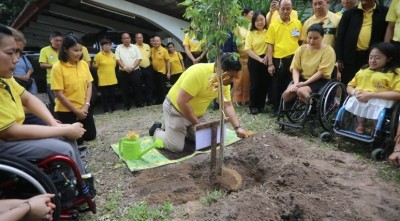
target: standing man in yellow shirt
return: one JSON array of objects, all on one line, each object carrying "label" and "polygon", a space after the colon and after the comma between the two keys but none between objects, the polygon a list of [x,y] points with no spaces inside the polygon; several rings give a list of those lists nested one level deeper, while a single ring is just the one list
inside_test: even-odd
[{"label": "standing man in yellow shirt", "polygon": [[153,104],[154,100],[153,96],[154,86],[154,75],[150,60],[151,54],[151,49],[149,45],[143,42],[143,34],[141,33],[136,33],[135,36],[135,40],[136,44],[135,44],[140,50],[142,57],[142,59],[139,65],[141,70],[141,75],[142,85],[144,84],[145,86],[143,91],[144,95],[143,99],[144,105],[148,106]]},{"label": "standing man in yellow shirt", "polygon": [[170,77],[170,64],[169,59],[170,59],[168,51],[163,47],[161,45],[161,37],[157,36],[154,36],[154,38],[153,42],[154,48],[152,48],[151,53],[152,64],[154,72],[155,92],[156,104],[162,104],[164,100],[167,93],[167,89],[166,85],[167,81]]},{"label": "standing man in yellow shirt", "polygon": [[281,95],[285,90],[291,79],[290,66],[295,52],[299,45],[300,36],[300,32],[302,28],[301,22],[297,19],[292,19],[290,16],[292,9],[292,0],[282,0],[279,4],[279,18],[268,27],[266,43],[268,43],[267,56],[268,72],[272,77],[272,95],[273,113],[276,117],[278,114]]},{"label": "standing man in yellow shirt", "polygon": [[142,88],[140,67],[139,66],[142,59],[141,53],[139,49],[136,45],[131,44],[131,38],[129,33],[123,33],[121,37],[122,44],[118,45],[115,51],[115,56],[117,63],[119,67],[119,77],[118,82],[120,82],[122,93],[122,97],[124,105],[124,110],[129,111],[131,107],[130,94],[131,85],[134,91],[134,96],[136,107],[143,107],[142,98]]},{"label": "standing man in yellow shirt", "polygon": [[384,39],[387,23],[385,20],[388,8],[384,6],[378,6],[374,0],[363,0],[355,7],[345,12],[342,16],[338,30],[336,43],[335,47],[338,67],[341,74],[338,76],[345,85],[350,82],[361,67],[368,63],[369,53],[369,48],[373,45],[384,41]]},{"label": "standing man in yellow shirt", "polygon": [[329,0],[313,0],[312,5],[314,13],[310,18],[306,20],[303,26],[300,39],[304,45],[307,41],[307,31],[309,27],[313,24],[318,23],[323,23],[324,32],[325,32],[322,43],[329,45],[334,47],[335,41],[336,32],[340,21],[340,17],[333,13],[328,10],[329,4]]},{"label": "standing man in yellow shirt", "polygon": [[51,70],[53,66],[58,60],[58,51],[62,43],[63,37],[61,33],[57,31],[54,31],[50,33],[50,45],[45,47],[40,50],[39,61],[40,67],[47,70],[46,71],[47,93],[49,100],[49,107],[52,112],[54,112],[55,102],[55,95],[53,91],[51,89]]}]

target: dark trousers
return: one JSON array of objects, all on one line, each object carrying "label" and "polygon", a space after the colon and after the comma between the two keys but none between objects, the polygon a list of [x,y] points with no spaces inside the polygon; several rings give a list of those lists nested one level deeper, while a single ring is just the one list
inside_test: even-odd
[{"label": "dark trousers", "polygon": [[274,107],[274,112],[278,111],[282,94],[286,89],[292,78],[292,75],[290,71],[290,67],[293,57],[293,55],[283,58],[273,58],[273,63],[275,68],[275,72],[272,78],[272,91],[271,89],[272,97],[272,103]]},{"label": "dark trousers", "polygon": [[109,85],[105,86],[99,86],[99,89],[101,93],[101,98],[103,110],[105,112],[113,112],[115,109],[115,85]]},{"label": "dark trousers", "polygon": [[51,85],[49,84],[47,84],[47,93],[49,100],[49,110],[52,111],[50,112],[54,114],[55,102],[55,95],[53,91],[51,89]]},{"label": "dark trousers", "polygon": [[144,95],[143,99],[143,103],[150,105],[154,103],[154,95],[153,97],[154,90],[154,74],[151,65],[145,68],[141,68],[142,90],[143,89],[142,91]]},{"label": "dark trousers", "polygon": [[154,71],[155,92],[156,104],[162,104],[164,100],[167,93],[167,88],[166,86],[167,78],[166,74],[163,74],[159,72]]},{"label": "dark trousers", "polygon": [[[188,57],[186,57],[185,61],[185,65],[186,69],[193,65],[193,61]],[[203,53],[201,52],[191,52],[194,58],[200,57],[199,56]],[[208,63],[207,58],[207,56],[204,56],[199,63]]]},{"label": "dark trousers", "polygon": [[392,39],[391,43],[397,48],[398,56],[398,64],[400,64],[400,42],[394,41]]},{"label": "dark trousers", "polygon": [[264,110],[265,108],[266,99],[268,90],[271,88],[271,84],[272,82],[271,77],[268,73],[267,66],[251,58],[249,58],[248,63],[248,67],[250,75],[250,97],[249,108],[256,108],[260,110]]},{"label": "dark trousers", "polygon": [[354,63],[349,64],[344,61],[344,67],[341,71],[341,82],[345,84],[347,86],[348,83],[354,78],[355,74],[359,71],[361,67],[367,64],[368,64],[368,59],[369,55],[368,51],[357,51]]},{"label": "dark trousers", "polygon": [[129,73],[124,71],[119,71],[119,81],[122,93],[122,97],[123,103],[125,108],[129,108],[131,107],[130,90],[131,86],[133,88],[134,98],[136,106],[137,107],[143,107],[143,104],[142,99],[143,101],[142,88],[141,75],[140,68]]},{"label": "dark trousers", "polygon": [[176,74],[170,76],[170,81],[171,85],[174,85],[181,75],[183,73],[180,73]]},{"label": "dark trousers", "polygon": [[76,118],[76,115],[72,112],[56,112],[57,119],[63,123],[69,124],[73,124],[74,123],[79,122],[83,124],[83,128],[87,131],[83,134],[83,136],[77,140],[77,144],[80,145],[85,141],[89,141],[95,139],[96,137],[97,131],[96,133],[96,128],[93,116],[93,112],[92,108],[89,108],[89,111],[86,118],[78,121]]}]

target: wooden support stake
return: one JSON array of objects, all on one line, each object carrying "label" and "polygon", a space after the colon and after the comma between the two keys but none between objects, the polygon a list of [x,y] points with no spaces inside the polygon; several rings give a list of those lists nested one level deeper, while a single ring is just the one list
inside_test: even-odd
[{"label": "wooden support stake", "polygon": [[211,131],[212,129],[211,138],[211,158],[210,171],[210,175],[209,180],[210,178],[210,183],[212,183],[216,181],[217,172],[216,168],[217,158],[217,131],[219,122],[215,122],[211,124]]}]

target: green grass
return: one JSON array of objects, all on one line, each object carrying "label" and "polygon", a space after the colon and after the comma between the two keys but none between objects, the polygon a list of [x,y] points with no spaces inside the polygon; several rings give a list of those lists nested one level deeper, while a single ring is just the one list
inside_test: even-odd
[{"label": "green grass", "polygon": [[214,203],[221,199],[225,198],[226,194],[227,193],[220,190],[214,190],[214,191],[207,193],[207,195],[206,196],[201,198],[200,201],[204,206],[209,206]]},{"label": "green grass", "polygon": [[100,211],[101,210],[103,214],[104,213],[118,211],[118,209],[122,200],[122,193],[119,191],[114,191],[116,192],[111,192],[108,196],[105,204],[101,205]]},{"label": "green grass", "polygon": [[127,210],[126,220],[142,221],[146,221],[159,220],[164,221],[171,220],[170,214],[171,215],[173,211],[173,206],[171,203],[167,202],[161,205],[150,206],[146,203],[145,202],[141,202],[141,203],[136,204],[132,207]]}]

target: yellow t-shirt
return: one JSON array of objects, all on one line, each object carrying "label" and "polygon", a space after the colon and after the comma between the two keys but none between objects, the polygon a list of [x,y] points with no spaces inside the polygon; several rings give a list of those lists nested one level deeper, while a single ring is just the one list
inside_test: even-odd
[{"label": "yellow t-shirt", "polygon": [[300,71],[302,79],[308,79],[312,76],[318,71],[321,71],[322,75],[322,78],[326,79],[330,79],[335,64],[336,58],[335,53],[332,47],[328,45],[321,49],[317,51],[312,51],[308,49],[308,45],[306,44],[299,47],[296,51],[290,67],[290,70],[296,69]]},{"label": "yellow t-shirt", "polygon": [[94,57],[94,61],[97,65],[98,85],[98,86],[102,86],[113,85],[117,84],[117,80],[115,71],[116,65],[116,63],[115,54],[111,52],[109,54],[105,54],[102,50]]},{"label": "yellow t-shirt", "polygon": [[297,19],[292,19],[287,23],[285,23],[279,18],[269,26],[267,33],[267,37],[266,42],[269,44],[274,45],[274,49],[273,56],[275,58],[283,58],[290,55],[294,54],[299,45],[298,43],[299,41],[302,28],[301,22]]},{"label": "yellow t-shirt", "polygon": [[262,55],[266,54],[267,50],[267,45],[266,41],[267,35],[267,31],[265,28],[263,31],[253,30],[254,31],[249,31],[247,34],[245,42],[245,50],[252,50],[255,54],[260,55]]},{"label": "yellow t-shirt", "polygon": [[[73,65],[68,62],[62,62],[60,61],[55,64],[52,69],[51,88],[53,90],[62,90],[64,94],[67,98],[73,105],[75,107],[80,109],[86,103],[86,99],[87,85],[93,81],[92,75],[91,74],[88,65],[85,61],[81,60],[76,64],[78,65]],[[72,112],[66,107],[56,98],[55,101],[55,112]]]},{"label": "yellow t-shirt", "polygon": [[348,84],[348,86],[351,86],[358,90],[373,92],[395,91],[400,92],[400,76],[392,72],[385,73],[377,71],[372,70],[369,68],[361,69],[357,72],[355,76]]},{"label": "yellow t-shirt", "polygon": [[191,39],[189,36],[189,33],[186,33],[184,37],[183,44],[183,45],[187,45],[189,46],[190,52],[201,52],[202,50],[202,46],[205,42],[205,40],[198,40],[194,34]]},{"label": "yellow t-shirt", "polygon": [[[39,61],[39,63],[48,63],[54,65],[58,60],[58,51],[54,50],[51,46],[46,46],[40,50]],[[50,84],[51,82],[51,68],[47,68],[46,71],[46,80],[47,84]]]},{"label": "yellow t-shirt", "polygon": [[392,40],[399,42],[400,42],[400,5],[399,0],[393,0],[390,5],[389,10],[386,16],[386,21],[395,23],[394,34]]},{"label": "yellow t-shirt", "polygon": [[[2,131],[13,125],[14,123],[21,124],[25,121],[25,115],[23,106],[21,100],[21,96],[26,90],[16,82],[14,78],[4,79],[6,78],[0,78],[0,131]],[[5,88],[7,83],[10,92]]]},{"label": "yellow t-shirt", "polygon": [[325,32],[322,44],[323,43],[331,46],[334,47],[336,32],[337,32],[337,28],[339,24],[341,17],[329,11],[328,11],[327,15],[323,18],[319,19],[314,15],[305,21],[301,34],[300,40],[304,42],[305,44],[307,41],[307,31],[309,27],[313,24],[323,22],[323,27]]},{"label": "yellow t-shirt", "polygon": [[358,8],[362,10],[363,10],[363,21],[361,29],[359,35],[357,43],[357,50],[367,50],[369,47],[370,42],[371,38],[372,28],[372,18],[374,11],[376,8],[376,3],[374,7],[374,8],[369,11],[365,11],[362,7],[362,5],[363,4],[359,3]]},{"label": "yellow t-shirt", "polygon": [[83,46],[82,45],[83,60],[87,62],[91,62],[91,60],[87,47]]},{"label": "yellow t-shirt", "polygon": [[170,69],[171,75],[178,74],[183,72],[183,68],[181,62],[182,59],[183,61],[183,58],[180,52],[175,51],[175,53],[173,54],[169,54],[170,60]]},{"label": "yellow t-shirt", "polygon": [[[271,24],[279,18],[280,18],[279,11],[277,10],[275,10],[270,19],[270,23],[268,24]],[[296,10],[292,10],[290,14],[290,18],[291,20],[298,19],[298,14]],[[268,18],[270,13],[269,11],[266,16],[266,18]]]},{"label": "yellow t-shirt", "polygon": [[[213,88],[209,82],[210,78],[213,76],[214,70],[214,63],[200,63],[191,66],[181,75],[176,83],[172,87],[167,95],[170,100],[175,107],[180,111],[180,110],[177,104],[177,99],[179,92],[182,89],[194,97],[188,102],[193,109],[194,113],[197,117],[203,116],[205,113],[212,100],[218,97],[218,91]],[[230,85],[223,87],[224,99],[226,101],[231,101],[230,90]]]},{"label": "yellow t-shirt", "polygon": [[166,62],[170,59],[168,51],[164,47],[160,46],[158,47],[160,48],[152,48],[151,51],[151,56],[153,69],[158,72],[164,74],[166,74],[167,70]]},{"label": "yellow t-shirt", "polygon": [[150,61],[151,53],[150,46],[147,44],[143,43],[141,46],[137,44],[136,45],[139,49],[140,50],[142,59],[139,66],[143,68],[145,68],[149,67],[151,63]]}]

